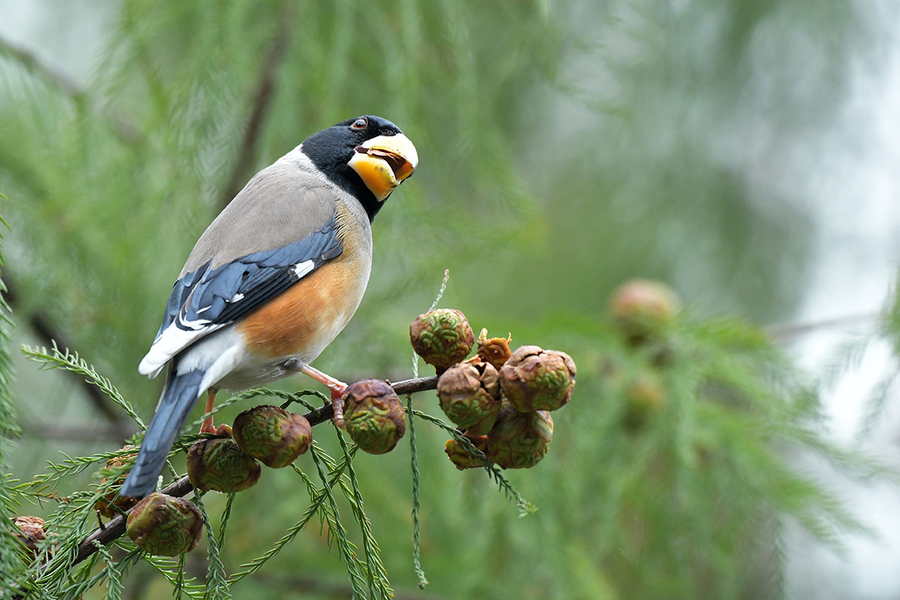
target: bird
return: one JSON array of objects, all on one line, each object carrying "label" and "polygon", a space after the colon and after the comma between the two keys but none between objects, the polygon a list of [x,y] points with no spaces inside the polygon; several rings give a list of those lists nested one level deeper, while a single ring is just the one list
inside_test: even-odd
[{"label": "bird", "polygon": [[[411,175],[419,163],[416,147],[395,124],[378,116],[364,115],[344,121],[310,136],[291,151],[255,175],[213,221],[197,241],[173,287],[159,331],[137,370],[154,379],[168,366],[164,388],[134,464],[120,490],[121,496],[142,498],[155,490],[169,452],[197,401],[206,392],[206,413],[212,410],[218,389],[249,389],[302,371],[330,389],[337,424],[341,419],[341,396],[348,385],[312,367],[311,363],[348,323],[362,300],[370,276],[372,261],[372,222],[394,189]],[[214,432],[211,415],[204,422],[200,432]]]}]

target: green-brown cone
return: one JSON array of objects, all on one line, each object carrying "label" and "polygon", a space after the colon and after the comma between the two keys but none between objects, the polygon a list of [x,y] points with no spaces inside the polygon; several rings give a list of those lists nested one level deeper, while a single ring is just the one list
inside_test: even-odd
[{"label": "green-brown cone", "polygon": [[33,559],[37,552],[38,546],[46,537],[46,533],[44,527],[44,520],[38,517],[32,516],[18,516],[13,519],[14,528],[13,532],[25,546],[28,550],[29,556]]},{"label": "green-brown cone", "polygon": [[199,542],[203,528],[203,518],[198,508],[188,500],[157,493],[152,493],[138,503],[132,510],[126,522],[126,533],[138,546],[152,555],[169,556],[176,556],[193,550]]},{"label": "green-brown cone", "polygon": [[517,412],[512,406],[505,404],[499,418],[488,436],[486,454],[489,460],[504,468],[530,468],[537,464],[547,453],[553,432],[553,421],[548,411],[538,411],[523,413]]},{"label": "green-brown cone", "polygon": [[625,283],[615,290],[609,301],[609,311],[614,323],[628,343],[636,346],[659,337],[680,310],[680,302],[673,290],[661,282],[642,279],[634,279]]},{"label": "green-brown cone", "polygon": [[544,350],[538,346],[522,346],[515,351],[500,370],[500,384],[505,398],[520,412],[530,412],[540,410],[554,410],[566,404],[571,398],[575,382],[576,369],[574,361],[566,353],[552,350]]},{"label": "green-brown cone", "polygon": [[240,413],[236,418],[233,425],[233,438],[245,453],[259,460],[270,468],[281,468],[290,465],[299,456],[307,451],[312,442],[312,430],[306,418],[300,415],[272,405],[262,405]]},{"label": "green-brown cone", "polygon": [[187,456],[187,473],[192,486],[202,491],[214,490],[226,493],[233,493],[243,491],[253,486],[259,481],[261,474],[261,467],[255,459],[243,451],[232,438],[211,438],[197,441],[191,446]]},{"label": "green-brown cone", "polygon": [[626,430],[633,432],[637,431],[644,427],[650,419],[662,409],[667,400],[668,392],[662,380],[655,372],[648,370],[635,375],[627,385],[624,390],[626,405],[622,423]]},{"label": "green-brown cone", "polygon": [[[470,455],[466,448],[455,439],[449,439],[445,445],[445,452],[449,458],[459,470],[478,468],[484,466],[481,460],[477,457]],[[478,450],[485,453],[487,448],[487,436],[483,435],[475,437],[467,437]]]},{"label": "green-brown cone", "polygon": [[406,429],[406,415],[401,401],[391,386],[384,381],[375,379],[366,379],[355,382],[348,387],[343,397],[346,428],[353,441],[364,451],[375,454],[382,454],[391,451],[403,436]]},{"label": "green-brown cone", "polygon": [[[106,467],[99,472],[105,476],[101,482],[101,486],[106,483],[109,477],[115,474],[116,478],[113,489],[103,498],[99,499],[95,504],[95,509],[107,518],[114,518],[118,513],[114,506],[123,511],[127,511],[137,503],[139,499],[131,497],[117,496],[119,489],[127,477],[127,471],[119,473],[121,467],[130,459],[137,456],[137,452],[111,458],[106,461]],[[136,446],[126,445],[120,450],[137,450]]]},{"label": "green-brown cone", "polygon": [[460,311],[453,309],[437,309],[418,316],[410,325],[410,339],[415,352],[440,372],[464,359],[470,353],[475,341],[474,334],[464,314]]},{"label": "green-brown cone", "polygon": [[477,354],[480,359],[491,364],[496,369],[499,371],[512,354],[509,347],[510,338],[487,338],[487,329],[482,329],[477,340]]},{"label": "green-brown cone", "polygon": [[437,384],[437,393],[441,408],[450,420],[470,435],[484,435],[492,428],[501,409],[499,377],[495,368],[489,363],[478,360],[459,364],[450,368],[441,375]]}]

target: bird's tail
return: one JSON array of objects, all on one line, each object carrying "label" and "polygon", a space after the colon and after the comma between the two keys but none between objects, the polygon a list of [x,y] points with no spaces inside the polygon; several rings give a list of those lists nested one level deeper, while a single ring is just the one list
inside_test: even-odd
[{"label": "bird's tail", "polygon": [[168,454],[201,392],[200,385],[205,372],[201,370],[188,371],[184,373],[173,373],[177,369],[173,367],[152,420],[146,431],[135,463],[120,491],[120,495],[132,497],[142,498],[155,490],[158,478],[162,471]]}]

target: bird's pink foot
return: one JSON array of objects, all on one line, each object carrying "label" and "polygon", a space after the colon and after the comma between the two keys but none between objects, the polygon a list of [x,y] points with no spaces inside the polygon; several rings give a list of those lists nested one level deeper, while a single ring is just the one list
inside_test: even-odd
[{"label": "bird's pink foot", "polygon": [[[214,434],[217,432],[213,422],[213,416],[210,414],[203,422],[200,429],[200,433],[205,433]],[[211,413],[214,408],[215,399],[216,397],[216,391],[212,389],[207,391],[207,396],[205,410],[205,414]]]},{"label": "bird's pink foot", "polygon": [[334,414],[333,419],[335,425],[342,429],[346,428],[343,415],[343,396],[347,388],[347,384],[328,375],[308,365],[304,364],[300,368],[301,371],[329,388],[332,401],[332,405]]},{"label": "bird's pink foot", "polygon": [[[342,429],[346,429],[346,425],[344,420],[343,409],[344,404],[343,397],[344,391],[339,392],[332,388],[331,392],[333,413],[333,421],[338,428]],[[347,385],[344,385],[344,390],[346,390]]]}]

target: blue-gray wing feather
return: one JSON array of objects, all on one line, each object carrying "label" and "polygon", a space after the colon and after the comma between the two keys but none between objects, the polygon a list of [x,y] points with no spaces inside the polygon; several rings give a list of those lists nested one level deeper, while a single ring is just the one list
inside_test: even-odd
[{"label": "blue-gray wing feather", "polygon": [[248,314],[285,291],[303,277],[298,274],[297,265],[312,262],[301,272],[304,276],[342,253],[343,247],[336,230],[336,220],[334,216],[322,229],[284,247],[246,255],[213,269],[210,261],[186,274],[176,282],[167,304],[163,322],[157,335],[157,341],[172,324],[183,330],[196,330],[229,324]]}]

